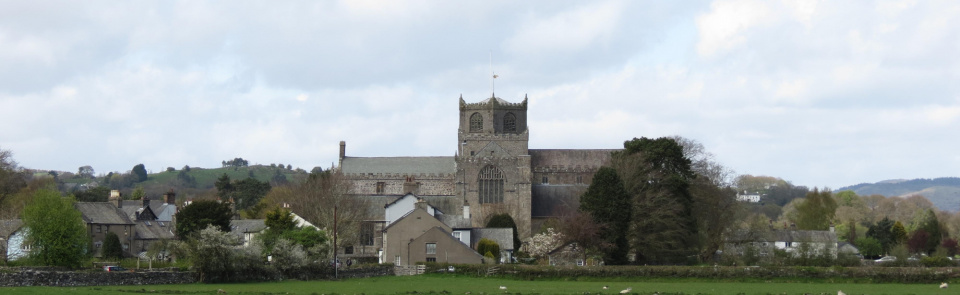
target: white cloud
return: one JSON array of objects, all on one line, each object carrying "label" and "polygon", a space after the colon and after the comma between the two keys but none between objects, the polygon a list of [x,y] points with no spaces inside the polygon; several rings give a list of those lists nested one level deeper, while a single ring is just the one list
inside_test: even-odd
[{"label": "white cloud", "polygon": [[534,56],[542,54],[552,55],[558,52],[576,52],[598,43],[602,45],[611,39],[618,28],[623,11],[621,3],[614,1],[607,1],[587,6],[577,7],[545,17],[537,15],[531,15],[527,21],[521,24],[514,34],[504,42],[504,46],[507,51],[521,56]]}]

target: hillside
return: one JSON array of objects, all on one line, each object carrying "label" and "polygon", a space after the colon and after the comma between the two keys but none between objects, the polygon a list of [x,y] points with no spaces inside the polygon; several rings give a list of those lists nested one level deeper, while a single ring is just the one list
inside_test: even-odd
[{"label": "hillside", "polygon": [[863,183],[838,189],[836,191],[852,190],[860,196],[868,195],[901,196],[922,195],[931,201],[939,210],[956,211],[960,210],[960,178],[954,177],[944,177],[946,178],[926,179],[900,180],[888,180],[875,183]]},{"label": "hillside", "polygon": [[[120,191],[125,195],[129,195],[132,191],[134,186],[139,185],[143,187],[146,194],[151,197],[161,196],[164,192],[172,189],[180,195],[193,197],[211,194],[215,193],[214,183],[220,175],[227,174],[233,180],[241,180],[250,177],[276,185],[274,178],[277,173],[281,174],[286,181],[293,182],[302,180],[309,174],[305,171],[298,169],[291,170],[263,165],[252,165],[241,167],[206,168],[193,167],[183,173],[195,180],[195,184],[187,184],[177,178],[182,169],[149,174],[147,180],[128,187],[121,188]],[[99,177],[95,179],[85,178],[73,178],[61,180],[68,186],[65,190],[70,191],[72,187],[94,182],[103,183],[103,178]]]}]

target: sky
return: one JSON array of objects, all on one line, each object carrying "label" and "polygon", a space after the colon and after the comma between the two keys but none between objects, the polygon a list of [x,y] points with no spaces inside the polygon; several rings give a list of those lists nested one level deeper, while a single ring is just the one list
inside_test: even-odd
[{"label": "sky", "polygon": [[354,1],[0,1],[0,6],[0,149],[9,150],[22,167],[75,172],[88,164],[99,174],[128,171],[141,162],[152,173],[183,166],[217,168],[225,160],[241,157],[253,164],[288,164],[308,170],[317,166],[328,168],[337,161],[340,140],[346,141],[347,156],[453,156],[456,151],[458,101],[477,102],[493,95],[514,103],[529,97],[530,149],[621,148],[624,140],[678,135],[701,142],[717,161],[738,174],[777,176],[798,185],[833,188],[885,180],[960,176],[960,7],[956,1]]}]

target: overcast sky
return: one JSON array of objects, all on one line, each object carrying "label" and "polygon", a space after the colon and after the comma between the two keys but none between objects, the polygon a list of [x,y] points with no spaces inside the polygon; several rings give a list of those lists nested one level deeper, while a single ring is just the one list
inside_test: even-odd
[{"label": "overcast sky", "polygon": [[491,96],[491,67],[497,73],[495,95],[516,103],[529,96],[530,148],[620,148],[630,138],[681,135],[701,142],[716,160],[740,174],[779,176],[798,185],[835,187],[900,178],[960,177],[960,2],[954,1],[429,1],[350,1],[296,2],[114,1],[0,1],[0,148],[10,150],[22,167],[76,172],[79,166],[90,165],[99,173],[124,172],[141,162],[154,173],[169,167],[219,167],[222,160],[240,157],[259,164],[282,163],[309,170],[317,165],[327,168],[337,160],[339,140],[347,141],[347,156],[451,156],[455,153],[459,96],[472,103]]}]

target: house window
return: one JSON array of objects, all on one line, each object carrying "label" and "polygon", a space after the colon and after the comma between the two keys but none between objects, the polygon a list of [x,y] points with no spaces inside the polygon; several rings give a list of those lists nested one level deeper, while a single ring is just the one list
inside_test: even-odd
[{"label": "house window", "polygon": [[385,190],[385,182],[377,182],[376,185],[376,194],[383,194]]},{"label": "house window", "polygon": [[577,259],[577,266],[584,266],[585,264],[584,260],[582,259]]},{"label": "house window", "polygon": [[426,246],[426,254],[436,254],[436,243],[427,243]]},{"label": "house window", "polygon": [[505,182],[503,174],[499,169],[493,166],[487,166],[480,172],[478,186],[478,196],[480,204],[489,203],[503,203],[504,183]]},{"label": "house window", "polygon": [[97,233],[101,233],[102,231],[102,227],[99,225],[96,226],[96,231]]},{"label": "house window", "polygon": [[479,132],[483,131],[483,119],[481,114],[477,113],[473,113],[470,117],[469,122],[469,128],[470,132]]},{"label": "house window", "polygon": [[401,259],[400,255],[396,255],[395,258],[395,263],[393,264],[397,265],[401,265]]},{"label": "house window", "polygon": [[456,231],[452,233],[452,235],[455,239],[460,240],[461,238],[461,232],[457,231]]},{"label": "house window", "polygon": [[102,244],[103,243],[99,241],[94,243],[95,247],[99,249],[100,247],[101,249]]},{"label": "house window", "polygon": [[344,248],[344,253],[347,254],[353,254],[354,252],[354,247],[352,246],[348,246]]},{"label": "house window", "polygon": [[124,243],[122,246],[123,250],[127,250],[129,248],[129,244],[128,243]]},{"label": "house window", "polygon": [[360,241],[361,245],[368,246],[374,246],[374,223],[366,223],[362,223],[361,226]]},{"label": "house window", "polygon": [[436,258],[434,257],[428,257],[427,259],[426,257],[426,262],[436,262]]},{"label": "house window", "polygon": [[516,132],[517,128],[516,127],[516,118],[514,114],[512,113],[507,113],[504,117],[504,121],[503,125],[505,133],[506,132]]}]

